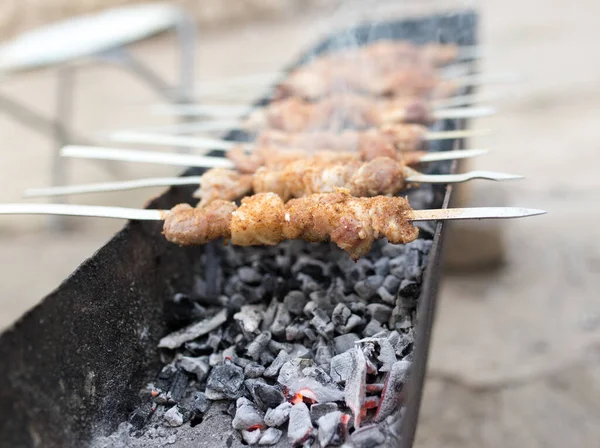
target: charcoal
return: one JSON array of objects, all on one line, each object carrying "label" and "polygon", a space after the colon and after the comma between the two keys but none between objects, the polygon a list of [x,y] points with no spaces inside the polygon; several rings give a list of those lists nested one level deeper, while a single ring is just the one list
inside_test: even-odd
[{"label": "charcoal", "polygon": [[163,338],[159,342],[158,346],[161,348],[175,349],[187,342],[195,339],[210,332],[226,322],[227,318],[227,310],[222,310],[211,318],[203,320],[197,323],[190,325]]},{"label": "charcoal", "polygon": [[155,388],[159,390],[167,392],[170,388],[173,381],[178,371],[177,367],[172,364],[168,364],[162,368],[159,374],[155,383]]},{"label": "charcoal", "polygon": [[266,429],[260,439],[258,443],[260,445],[274,445],[278,443],[282,435],[282,431],[278,429],[270,427]]},{"label": "charcoal", "polygon": [[332,313],[331,319],[335,326],[338,327],[344,326],[348,320],[351,314],[350,309],[346,305],[342,303],[338,303],[334,309]]},{"label": "charcoal", "polygon": [[366,300],[371,298],[376,294],[377,290],[383,283],[385,277],[378,275],[374,275],[368,277],[364,280],[357,282],[354,288],[359,297]]},{"label": "charcoal", "polygon": [[265,371],[265,367],[257,363],[252,362],[248,364],[247,364],[245,368],[244,369],[244,373],[245,377],[250,378],[258,378],[262,376]]},{"label": "charcoal", "polygon": [[386,305],[376,303],[372,303],[367,306],[367,314],[373,319],[383,324],[387,324],[391,316],[392,308]]},{"label": "charcoal", "polygon": [[363,331],[363,336],[366,337],[371,337],[381,331],[382,331],[382,328],[381,323],[374,319],[372,319],[367,325]]},{"label": "charcoal", "polygon": [[206,389],[205,393],[208,398],[212,400],[217,400],[226,398],[235,399],[239,397],[244,379],[243,369],[231,363],[227,363],[213,368],[208,377]]},{"label": "charcoal", "polygon": [[310,412],[311,420],[313,424],[317,424],[318,420],[325,415],[333,412],[338,411],[338,405],[333,402],[327,402],[323,403],[316,403],[310,406]]},{"label": "charcoal", "polygon": [[166,300],[164,310],[165,320],[168,326],[179,324],[181,326],[189,324],[190,322],[199,320],[205,317],[207,313],[207,309],[194,301],[188,296],[186,294],[178,293],[173,296],[172,300]]},{"label": "charcoal", "polygon": [[192,411],[197,414],[202,414],[207,412],[210,407],[212,403],[206,396],[204,392],[197,392],[194,397],[194,401],[192,407]]},{"label": "charcoal", "polygon": [[263,314],[263,321],[261,326],[261,330],[263,333],[269,331],[274,321],[277,310],[279,303],[276,298],[273,297],[271,300],[267,309]]},{"label": "charcoal", "polygon": [[348,306],[352,313],[360,315],[364,314],[366,308],[366,304],[355,294],[351,294],[346,297],[345,303]]},{"label": "charcoal", "polygon": [[175,374],[167,395],[169,403],[179,403],[184,396],[188,381],[188,378],[186,374],[179,370],[177,370],[176,374]]},{"label": "charcoal", "polygon": [[330,363],[330,375],[333,381],[337,383],[341,384],[345,383],[350,373],[352,366],[352,357],[351,352],[347,351],[333,357]]},{"label": "charcoal", "polygon": [[267,426],[273,427],[277,427],[282,425],[288,420],[291,409],[292,408],[292,404],[288,402],[284,402],[275,408],[267,410],[264,417],[264,421]]},{"label": "charcoal", "polygon": [[420,255],[419,251],[415,250],[407,250],[405,257],[405,276],[407,279],[414,280],[421,278],[422,270],[420,260]]},{"label": "charcoal", "polygon": [[204,380],[207,376],[210,370],[210,366],[200,358],[186,357],[182,357],[179,361],[179,365],[183,370],[196,376],[197,380],[200,382]]},{"label": "charcoal", "polygon": [[210,332],[207,341],[207,345],[213,349],[215,351],[217,350],[223,338],[223,334],[222,327],[212,332]]},{"label": "charcoal", "polygon": [[401,336],[400,336],[399,332],[395,330],[389,333],[388,340],[392,346],[393,347],[395,348],[396,346],[400,341]]},{"label": "charcoal", "polygon": [[266,378],[274,378],[278,376],[281,368],[284,364],[290,360],[290,355],[286,351],[282,350],[278,354],[277,356],[269,366],[269,367],[264,370],[263,376]]},{"label": "charcoal", "polygon": [[254,334],[258,332],[262,321],[265,308],[261,305],[243,305],[238,313],[234,314],[233,318],[238,324],[241,330],[246,334]]},{"label": "charcoal", "polygon": [[203,355],[208,355],[214,352],[214,349],[208,344],[208,340],[207,340],[185,342],[184,346],[185,350],[196,356]]},{"label": "charcoal", "polygon": [[317,333],[324,337],[329,338],[333,336],[334,326],[326,312],[322,308],[318,308],[313,311],[314,316],[311,320],[311,325],[316,329]]},{"label": "charcoal", "polygon": [[241,308],[246,302],[245,297],[238,293],[234,293],[229,296],[229,300],[227,302],[227,308],[232,311],[237,311],[241,309]]},{"label": "charcoal", "polygon": [[345,301],[345,295],[346,289],[343,281],[340,277],[335,277],[332,282],[327,291],[327,297],[330,299],[331,303],[339,303]]},{"label": "charcoal", "polygon": [[403,279],[400,285],[399,293],[400,297],[413,300],[417,299],[420,293],[420,283],[416,281],[412,281],[407,279]]},{"label": "charcoal", "polygon": [[312,435],[313,427],[308,408],[302,401],[300,403],[293,405],[290,412],[288,430],[288,439],[291,445],[295,446],[304,442]]},{"label": "charcoal", "polygon": [[288,256],[282,255],[278,255],[275,257],[275,261],[276,265],[281,272],[287,272],[290,270],[291,266],[291,258]]},{"label": "charcoal", "polygon": [[377,425],[370,425],[356,430],[351,437],[351,441],[355,448],[374,448],[381,445],[385,442],[385,437]]},{"label": "charcoal", "polygon": [[305,335],[304,331],[308,328],[308,322],[302,322],[300,323],[296,323],[292,324],[286,328],[286,341],[292,341],[299,340],[303,339]]},{"label": "charcoal", "polygon": [[316,349],[315,358],[315,362],[321,367],[327,370],[329,369],[329,364],[331,360],[332,356],[331,348],[327,342],[322,338],[320,338]]},{"label": "charcoal", "polygon": [[253,360],[258,361],[262,353],[264,353],[266,349],[271,338],[271,334],[268,332],[263,332],[256,337],[248,346],[246,351],[248,356],[252,358]]},{"label": "charcoal", "polygon": [[311,277],[303,273],[299,273],[296,277],[297,280],[300,281],[300,289],[307,295],[311,294],[312,292],[319,291],[321,288],[319,284]]},{"label": "charcoal", "polygon": [[356,314],[352,314],[349,318],[346,324],[346,325],[341,327],[342,331],[342,332],[346,333],[350,332],[357,331],[364,326],[365,323],[364,319],[357,315]]},{"label": "charcoal", "polygon": [[344,395],[343,391],[331,378],[324,370],[309,363],[302,360],[295,359],[285,363],[282,367],[277,379],[278,383],[287,388],[290,394],[294,395],[302,390],[304,395],[304,391],[310,390],[313,397],[307,397],[319,402],[334,401],[339,401],[343,399]]},{"label": "charcoal", "polygon": [[301,359],[303,358],[310,359],[312,354],[311,350],[305,346],[301,344],[295,343],[297,344],[293,344],[293,348],[291,352],[289,353],[290,357],[290,359]]},{"label": "charcoal", "polygon": [[294,264],[291,269],[292,274],[296,275],[300,273],[305,274],[316,280],[321,281],[328,277],[329,273],[329,267],[324,263],[307,256],[301,256]]},{"label": "charcoal", "polygon": [[376,275],[384,277],[388,275],[390,266],[389,268],[390,261],[388,257],[382,257],[376,261],[374,265],[375,273]]},{"label": "charcoal", "polygon": [[309,301],[309,303],[308,301],[304,307],[303,312],[303,314],[308,318],[312,318],[314,314],[314,311],[318,308],[318,304],[317,303],[313,301]]},{"label": "charcoal", "polygon": [[383,286],[382,286],[377,290],[377,294],[381,299],[384,303],[391,305],[395,305],[396,301],[396,296],[392,294]]},{"label": "charcoal", "polygon": [[316,304],[317,308],[325,311],[329,316],[333,310],[335,306],[332,301],[326,290],[319,290],[321,291],[316,291],[310,294],[309,297],[312,302]]},{"label": "charcoal", "polygon": [[312,342],[316,341],[317,339],[317,334],[314,330],[310,328],[306,328],[304,331],[304,334],[307,339]]},{"label": "charcoal", "polygon": [[305,294],[301,291],[290,291],[284,298],[283,302],[287,309],[291,314],[298,315],[302,314],[304,307],[308,301]]},{"label": "charcoal", "polygon": [[150,418],[154,412],[155,408],[152,402],[146,400],[143,404],[133,411],[129,417],[129,422],[134,428],[138,430],[142,428]]},{"label": "charcoal", "polygon": [[269,351],[264,351],[260,353],[260,355],[259,360],[262,365],[268,365],[272,363],[275,359],[275,356]]},{"label": "charcoal", "polygon": [[347,333],[336,337],[333,339],[334,345],[334,350],[336,355],[341,354],[353,348],[356,341],[360,339],[358,335],[353,333]]},{"label": "charcoal", "polygon": [[264,425],[264,420],[263,415],[251,401],[243,397],[236,400],[236,409],[235,416],[232,422],[233,429],[242,430],[248,430],[252,428],[261,427]]},{"label": "charcoal", "polygon": [[395,258],[402,255],[403,254],[405,250],[405,246],[403,245],[396,245],[387,243],[382,249],[382,254],[387,257],[390,258]]},{"label": "charcoal", "polygon": [[241,432],[243,440],[248,444],[250,445],[254,445],[258,444],[259,440],[261,439],[262,433],[260,429],[256,429],[252,431],[244,430]]},{"label": "charcoal", "polygon": [[284,343],[271,339],[268,344],[268,349],[271,353],[278,354],[282,350],[289,353],[293,350],[293,344],[289,343]]},{"label": "charcoal", "polygon": [[286,328],[291,322],[291,317],[289,312],[287,308],[284,303],[279,303],[277,309],[274,319],[273,323],[270,328],[271,333],[275,336],[279,337],[285,334]]},{"label": "charcoal", "polygon": [[366,392],[366,374],[367,376],[366,360],[362,350],[358,348],[354,348],[348,352],[351,358],[351,366],[344,390],[344,395],[346,404],[353,413],[354,418],[353,423],[355,428],[360,427],[363,404]]},{"label": "charcoal", "polygon": [[209,364],[212,368],[216,366],[223,363],[224,358],[222,353],[214,353],[209,356]]},{"label": "charcoal", "polygon": [[260,383],[256,383],[251,391],[254,401],[260,409],[266,410],[270,408],[275,408],[285,400],[284,395],[278,387],[266,384]]},{"label": "charcoal", "polygon": [[252,268],[248,267],[242,267],[238,269],[237,274],[241,281],[247,284],[256,285],[260,283],[263,276],[256,270]]},{"label": "charcoal", "polygon": [[397,277],[393,275],[389,275],[385,277],[385,278],[382,286],[390,293],[395,295],[397,293],[400,283],[400,279]]},{"label": "charcoal", "polygon": [[402,399],[402,389],[408,377],[411,363],[405,360],[401,360],[394,363],[386,377],[383,390],[382,390],[380,403],[374,418],[375,422],[380,422],[399,409]]},{"label": "charcoal", "polygon": [[165,420],[166,424],[172,427],[177,427],[183,425],[183,415],[179,410],[177,406],[174,406],[164,413],[163,418]]},{"label": "charcoal", "polygon": [[388,339],[380,338],[379,341],[380,348],[379,355],[376,357],[381,364],[378,370],[380,372],[388,372],[396,361],[396,356],[394,347],[391,344]]},{"label": "charcoal", "polygon": [[332,446],[337,446],[342,444],[345,438],[345,426],[343,422],[347,417],[340,411],[335,410],[318,418],[318,439],[321,447]]}]

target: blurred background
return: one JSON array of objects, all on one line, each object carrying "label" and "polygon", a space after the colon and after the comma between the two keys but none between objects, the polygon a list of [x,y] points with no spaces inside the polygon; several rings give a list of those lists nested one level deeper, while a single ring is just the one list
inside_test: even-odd
[{"label": "blurred background", "polygon": [[[600,60],[595,55],[599,1],[494,0],[462,2],[396,1],[393,9],[398,18],[471,6],[481,14],[480,38],[485,56],[480,65],[485,73],[517,72],[523,81],[507,86],[487,86],[488,90],[502,95],[492,103],[500,113],[475,126],[494,129],[493,135],[470,140],[469,147],[490,147],[494,152],[473,162],[471,166],[523,174],[527,180],[499,185],[476,182],[457,192],[462,205],[515,205],[549,210],[547,216],[524,220],[454,225],[447,237],[447,271],[442,285],[428,378],[416,447],[596,447],[600,445],[600,229],[595,220],[600,218],[599,142]],[[194,49],[197,81],[279,70],[328,31],[364,17],[365,9],[350,8],[339,0],[184,0],[172,2],[186,9],[199,27]],[[123,225],[117,221],[84,219],[70,220],[69,233],[49,233],[46,218],[19,216],[0,219],[0,282],[1,288],[0,327],[5,328],[53,289]],[[82,64],[71,83],[75,90],[72,117],[74,129],[85,136],[111,129],[168,124],[168,118],[151,114],[149,106],[163,99],[133,75],[108,63]],[[0,116],[0,179],[0,202],[20,202],[23,189],[49,185],[53,145],[51,137],[35,132],[4,112]],[[141,2],[122,0],[3,0],[0,10],[0,40],[5,41],[44,24],[121,5]],[[3,77],[0,92],[47,116],[55,112],[57,72],[51,68]],[[177,174],[180,169],[138,164],[108,164],[72,159],[68,163],[69,184]],[[169,33],[140,41],[131,52],[167,80],[177,81],[179,53],[175,37]],[[162,189],[74,197],[71,202],[138,207]],[[264,87],[259,86],[242,100],[259,96]]]}]

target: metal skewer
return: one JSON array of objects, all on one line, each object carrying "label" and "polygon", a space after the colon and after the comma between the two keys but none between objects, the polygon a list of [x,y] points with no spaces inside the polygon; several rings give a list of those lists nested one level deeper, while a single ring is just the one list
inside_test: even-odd
[{"label": "metal skewer", "polygon": [[[209,117],[217,119],[240,118],[247,115],[257,108],[250,105],[232,104],[187,104],[183,105],[165,104],[156,104],[151,107],[151,111],[156,115]],[[477,103],[485,102],[502,97],[497,94],[482,95],[481,93],[471,94],[437,99],[431,101],[431,105],[436,109],[441,109],[454,108],[471,105]]]},{"label": "metal skewer", "polygon": [[[101,206],[92,206],[68,204],[17,204],[0,204],[0,215],[53,215],[95,217],[118,219],[160,221],[165,219],[169,212],[168,210],[156,210]],[[543,210],[514,207],[482,207],[480,208],[472,208],[417,210],[412,211],[409,220],[415,221],[464,220],[475,219],[502,219],[528,217],[548,213]]]},{"label": "metal skewer", "polygon": [[[117,182],[111,182],[88,184],[27,189],[22,196],[28,198],[37,197],[47,197],[104,192],[120,191],[151,187],[185,185],[193,185],[200,186],[202,176],[187,176],[183,177],[151,178]],[[472,149],[468,150],[460,150],[441,152],[435,152],[423,155],[419,161],[423,163],[457,159],[468,158],[486,154],[488,151],[484,149]],[[422,181],[418,179],[418,175],[426,176],[411,170],[410,181],[416,183]],[[503,173],[492,173],[502,177]],[[493,176],[493,180],[501,180],[498,178]],[[482,178],[475,175],[473,178]],[[432,176],[436,181],[437,176]],[[437,183],[446,183],[444,182],[434,182]],[[516,177],[508,177],[511,179]],[[221,158],[214,158],[221,160]]]},{"label": "metal skewer", "polygon": [[[140,144],[152,146],[169,146],[184,147],[196,149],[209,149],[213,150],[217,149],[226,151],[243,144],[246,149],[251,149],[254,145],[251,143],[235,141],[216,139],[205,137],[196,137],[155,133],[131,131],[121,131],[108,135],[109,140],[124,143]],[[487,130],[474,130],[467,129],[463,130],[427,132],[425,139],[429,141],[465,138],[484,135],[490,132]]]}]

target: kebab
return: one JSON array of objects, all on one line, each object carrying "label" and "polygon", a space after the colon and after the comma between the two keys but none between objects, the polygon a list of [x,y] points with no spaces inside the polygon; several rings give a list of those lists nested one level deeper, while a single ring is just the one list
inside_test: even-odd
[{"label": "kebab", "polygon": [[246,128],[257,131],[263,129],[277,129],[289,132],[310,132],[322,130],[335,131],[348,128],[362,129],[396,123],[414,123],[426,125],[431,124],[437,120],[451,118],[465,118],[490,115],[494,110],[487,108],[461,108],[432,111],[425,100],[414,97],[386,100],[374,100],[358,95],[334,95],[314,103],[308,102],[296,97],[292,97],[271,103],[263,108],[252,113],[246,122]]},{"label": "kebab", "polygon": [[168,241],[181,245],[200,245],[212,240],[224,238],[233,244],[242,246],[259,245],[275,245],[287,239],[301,239],[311,242],[331,240],[347,252],[355,260],[369,251],[374,240],[386,237],[391,243],[400,244],[415,240],[418,232],[411,222],[420,221],[467,219],[503,219],[539,215],[546,211],[508,207],[459,209],[412,210],[405,198],[396,197],[354,198],[346,191],[342,190],[334,193],[313,195],[283,203],[280,197],[272,193],[264,193],[245,198],[240,206],[228,201],[216,201],[203,208],[194,208],[187,204],[177,205],[169,211],[133,209],[117,207],[87,206],[64,204],[0,204],[0,214],[43,214],[99,217],[138,220],[164,220],[163,233]]},{"label": "kebab", "polygon": [[[163,154],[169,163],[186,166],[192,164],[197,157],[201,166],[206,164],[206,159],[213,159],[220,167],[206,171],[203,175],[171,178],[141,179],[131,181],[31,189],[25,192],[25,197],[37,197],[115,191],[156,186],[183,185],[201,185],[195,196],[202,199],[200,205],[205,205],[216,199],[232,200],[240,197],[252,190],[276,192],[286,199],[314,192],[326,192],[346,185],[354,194],[361,195],[392,194],[402,189],[401,185],[409,183],[450,183],[463,182],[474,179],[507,180],[521,178],[515,175],[485,171],[474,171],[462,174],[448,175],[430,175],[420,173],[405,166],[406,161],[399,161],[386,157],[377,158],[369,162],[362,162],[356,153],[344,153],[323,151],[312,155],[299,151],[284,151],[285,157],[273,157],[269,159],[266,167],[259,170],[253,176],[226,169],[222,165],[226,159],[172,154]],[[108,148],[65,147],[62,155],[143,162],[157,162],[157,153]],[[452,155],[456,158],[484,154],[485,150],[460,150],[423,154],[418,162],[442,160]],[[296,158],[288,157],[295,154]]]}]

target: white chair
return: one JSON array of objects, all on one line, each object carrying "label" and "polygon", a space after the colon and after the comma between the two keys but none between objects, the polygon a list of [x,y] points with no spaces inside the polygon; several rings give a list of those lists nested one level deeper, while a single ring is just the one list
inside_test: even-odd
[{"label": "white chair", "polygon": [[[65,180],[64,166],[59,155],[60,148],[69,143],[85,143],[84,139],[71,133],[69,124],[73,92],[73,74],[78,62],[91,58],[120,64],[129,69],[169,101],[175,103],[184,103],[190,101],[193,95],[195,26],[185,12],[171,4],[161,3],[150,3],[110,9],[100,13],[81,16],[46,26],[24,34],[0,46],[0,77],[4,78],[35,69],[57,67],[58,73],[56,115],[51,118],[42,116],[13,99],[0,94],[0,108],[30,127],[53,136],[55,148],[51,170],[51,184],[62,185]],[[172,30],[177,33],[181,54],[180,77],[178,86],[170,86],[147,65],[136,59],[126,50],[128,45],[141,41],[163,32]]]}]

